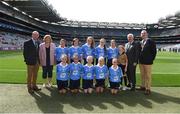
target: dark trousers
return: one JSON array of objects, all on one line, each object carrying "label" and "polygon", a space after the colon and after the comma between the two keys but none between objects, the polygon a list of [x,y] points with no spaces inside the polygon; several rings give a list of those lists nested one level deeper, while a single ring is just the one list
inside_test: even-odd
[{"label": "dark trousers", "polygon": [[121,76],[121,81],[120,83],[122,86],[124,81],[124,85],[127,86],[127,78],[128,77],[124,76],[122,78]]},{"label": "dark trousers", "polygon": [[48,78],[52,78],[52,76],[53,66],[51,65],[49,66],[42,66],[43,73],[42,74],[42,78],[45,79],[48,77]]},{"label": "dark trousers", "polygon": [[136,84],[136,66],[133,65],[133,63],[129,63],[127,69],[127,77],[129,81],[129,85],[130,84],[132,88],[135,88]]}]

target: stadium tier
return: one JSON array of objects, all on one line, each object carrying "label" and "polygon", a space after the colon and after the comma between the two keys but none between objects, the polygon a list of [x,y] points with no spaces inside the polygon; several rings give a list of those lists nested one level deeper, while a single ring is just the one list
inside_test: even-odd
[{"label": "stadium tier", "polygon": [[[148,24],[124,23],[120,23],[98,22],[94,22],[76,21],[68,20],[65,18],[60,17],[56,10],[51,7],[46,0],[1,0],[0,5],[0,19],[1,43],[5,43],[1,41],[5,38],[10,38],[9,36],[17,36],[15,35],[6,35],[6,33],[21,35],[30,37],[32,31],[36,30],[40,32],[40,36],[42,37],[46,34],[50,34],[53,38],[54,41],[59,41],[59,39],[63,38],[69,41],[71,41],[73,37],[78,37],[80,40],[80,42],[84,42],[87,36],[93,36],[97,42],[102,36],[108,41],[112,39],[116,40],[118,44],[123,44],[127,42],[127,38],[126,37],[128,33],[133,33],[136,40],[140,40],[139,36],[142,29],[146,29],[148,32],[150,37],[155,40],[157,44],[176,44],[180,43],[180,13],[178,13],[173,16],[169,16],[164,19],[160,19],[158,23]],[[4,41],[9,41],[9,39]],[[20,38],[18,37],[13,39]]]}]

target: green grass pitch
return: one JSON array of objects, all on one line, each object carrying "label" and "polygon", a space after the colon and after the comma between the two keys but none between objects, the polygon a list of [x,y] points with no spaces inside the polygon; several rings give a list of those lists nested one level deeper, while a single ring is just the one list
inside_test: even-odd
[{"label": "green grass pitch", "polygon": [[[158,52],[156,59],[153,65],[152,76],[152,86],[180,86],[180,53],[166,52]],[[22,52],[20,51],[0,51],[0,83],[17,83],[21,84],[22,83],[26,83],[26,66],[23,60]],[[39,71],[38,78],[38,83],[42,83],[42,71],[41,66]],[[141,84],[140,83],[139,70],[139,66],[137,66],[137,85]],[[55,72],[55,65],[54,67],[53,79],[54,84],[56,83],[55,78],[56,77]]]},{"label": "green grass pitch", "polygon": [[[22,51],[16,51],[15,52],[9,51],[0,51],[0,106],[0,113],[37,113],[85,113],[128,113],[179,113],[180,105],[180,57],[180,53],[158,52],[156,59],[153,66],[152,79],[152,85],[154,86],[152,89],[152,94],[149,96],[145,96],[142,91],[138,91],[134,92],[130,91],[121,91],[116,95],[111,95],[108,90],[102,94],[98,94],[94,93],[90,95],[88,94],[74,94],[68,93],[65,95],[60,95],[57,91],[57,87],[49,88],[42,88],[42,90],[32,95],[29,95],[26,88],[26,70],[26,66],[23,60]],[[42,71],[40,67],[38,78],[38,83],[42,85]],[[140,85],[139,69],[137,65],[137,84]],[[53,78],[54,84],[56,83],[55,80],[56,76],[54,71]],[[55,72],[55,66],[54,69]]]}]

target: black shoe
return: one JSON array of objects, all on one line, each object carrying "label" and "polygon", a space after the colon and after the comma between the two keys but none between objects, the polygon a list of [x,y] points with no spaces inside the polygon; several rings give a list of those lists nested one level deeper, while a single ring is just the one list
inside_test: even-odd
[{"label": "black shoe", "polygon": [[28,92],[29,94],[33,94],[34,92],[34,90],[30,88],[28,88]]},{"label": "black shoe", "polygon": [[129,90],[131,91],[135,91],[136,90],[135,87],[133,87]]},{"label": "black shoe", "polygon": [[137,89],[137,90],[144,91],[146,90],[146,88],[141,86],[138,88]]},{"label": "black shoe", "polygon": [[33,89],[35,91],[40,91],[42,89],[37,87],[38,86],[34,86]]},{"label": "black shoe", "polygon": [[129,84],[126,86],[129,88],[132,86]]}]

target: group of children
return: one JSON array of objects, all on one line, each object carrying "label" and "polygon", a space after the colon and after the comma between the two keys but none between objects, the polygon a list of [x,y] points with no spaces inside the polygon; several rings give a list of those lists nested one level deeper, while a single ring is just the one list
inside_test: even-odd
[{"label": "group of children", "polygon": [[111,40],[109,48],[106,48],[106,43],[104,38],[101,38],[97,47],[95,47],[93,37],[88,37],[85,44],[80,47],[78,38],[74,38],[71,47],[66,47],[66,40],[62,39],[60,40],[60,44],[57,48],[52,42],[51,35],[46,35],[44,38],[44,43],[41,44],[39,53],[40,61],[43,71],[42,76],[44,80],[43,88],[48,85],[52,86],[52,74],[53,66],[56,60],[56,76],[59,93],[66,93],[68,87],[72,93],[76,93],[80,90],[81,84],[85,94],[86,93],[92,93],[95,84],[96,92],[101,94],[104,90],[106,83],[110,86],[112,94],[116,94],[119,88],[120,84],[122,85],[123,79],[127,87],[127,79],[125,75],[127,68],[127,55],[126,57],[124,46],[121,45],[117,48],[115,40]]},{"label": "group of children", "polygon": [[123,73],[121,69],[118,65],[118,63],[117,58],[113,58],[112,61],[112,65],[108,70],[108,68],[105,64],[104,57],[99,57],[98,62],[98,64],[94,66],[92,63],[93,61],[93,57],[88,55],[86,61],[88,62],[84,65],[83,65],[79,62],[78,55],[76,54],[74,54],[73,58],[73,62],[69,64],[67,62],[67,55],[63,54],[61,57],[61,61],[59,64],[58,63],[56,68],[57,84],[59,92],[60,93],[66,93],[68,86],[73,94],[79,92],[81,79],[82,77],[82,87],[84,91],[84,93],[92,93],[94,87],[93,87],[94,79],[95,81],[96,92],[98,93],[102,93],[104,91],[105,85],[105,80],[109,80],[109,84],[111,89],[111,93],[115,95],[118,91]]}]

